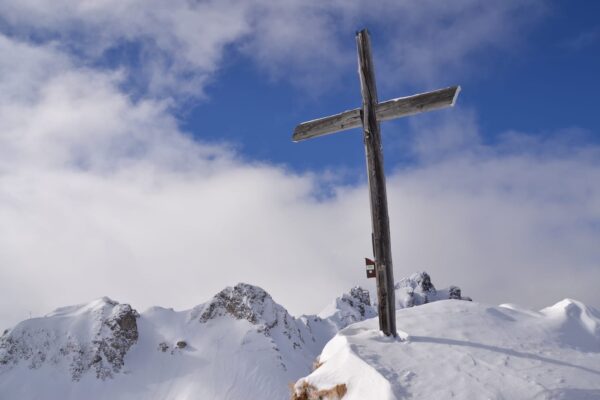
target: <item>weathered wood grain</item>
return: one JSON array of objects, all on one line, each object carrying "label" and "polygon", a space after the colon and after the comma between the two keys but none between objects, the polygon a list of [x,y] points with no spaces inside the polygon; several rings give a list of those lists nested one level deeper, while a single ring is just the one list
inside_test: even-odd
[{"label": "weathered wood grain", "polygon": [[[460,91],[460,86],[451,87],[415,95],[393,99],[375,105],[377,121],[384,121],[448,107],[453,106]],[[338,114],[302,123],[295,128],[292,138],[294,142],[300,141],[341,131],[360,127],[362,126],[361,113],[361,109],[353,109]]]},{"label": "weathered wood grain", "polygon": [[295,142],[333,133],[344,130],[355,128],[362,126],[361,115],[360,109],[352,109],[335,115],[314,120],[302,123],[295,128],[292,139]]},{"label": "weathered wood grain", "polygon": [[441,89],[416,95],[389,100],[378,104],[376,113],[378,121],[384,121],[435,110],[453,106],[460,91],[459,85],[447,88]]},{"label": "weathered wood grain", "polygon": [[395,299],[394,281],[390,234],[386,187],[380,130],[375,108],[378,106],[377,92],[368,31],[366,29],[357,33],[356,38],[359,62],[359,73],[361,85],[363,130],[367,165],[373,235],[373,248],[375,259],[377,293],[378,297],[378,312],[380,329],[387,336],[396,336]]}]

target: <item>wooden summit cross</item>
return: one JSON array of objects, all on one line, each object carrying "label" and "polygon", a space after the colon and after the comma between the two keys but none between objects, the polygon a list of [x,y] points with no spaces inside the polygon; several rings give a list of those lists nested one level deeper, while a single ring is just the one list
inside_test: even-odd
[{"label": "wooden summit cross", "polygon": [[388,336],[396,336],[395,297],[387,200],[379,122],[442,108],[453,106],[460,90],[458,86],[391,100],[378,103],[375,78],[368,31],[364,29],[356,34],[359,66],[358,70],[360,78],[362,99],[362,107],[331,116],[302,123],[296,127],[292,138],[295,142],[362,126],[363,127],[370,197],[372,224],[372,242],[375,264],[379,321],[380,329]]}]

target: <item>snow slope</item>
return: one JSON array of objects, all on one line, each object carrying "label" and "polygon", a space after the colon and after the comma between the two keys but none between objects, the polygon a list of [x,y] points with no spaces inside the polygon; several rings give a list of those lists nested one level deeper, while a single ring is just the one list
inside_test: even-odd
[{"label": "snow slope", "polygon": [[600,399],[600,312],[574,300],[566,299],[537,313],[511,305],[491,306],[474,302],[450,300],[440,301],[397,311],[397,323],[399,338],[386,338],[379,333],[377,319],[372,319],[354,324],[340,331],[325,347],[320,357],[321,366],[308,376],[298,381],[295,386],[298,398],[312,398],[309,394],[345,383],[347,392],[343,400],[372,399],[385,400],[409,398],[424,399],[587,399]]},{"label": "snow slope", "polygon": [[82,305],[61,308],[44,317],[25,320],[0,337],[0,399],[61,399],[115,399],[173,400],[194,399],[289,399],[289,384],[310,372],[313,362],[327,341],[350,322],[359,321],[372,314],[368,293],[357,287],[338,299],[343,309],[332,309],[334,321],[316,316],[293,317],[265,291],[253,285],[239,284],[223,290],[207,302],[185,311],[155,307],[139,314],[129,306],[104,298]]}]

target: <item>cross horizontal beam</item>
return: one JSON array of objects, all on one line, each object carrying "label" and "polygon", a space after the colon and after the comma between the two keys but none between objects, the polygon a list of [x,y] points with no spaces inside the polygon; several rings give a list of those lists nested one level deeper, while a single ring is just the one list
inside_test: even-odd
[{"label": "cross horizontal beam", "polygon": [[[379,103],[376,107],[376,117],[379,122],[383,121],[448,107],[453,106],[460,91],[460,85],[438,90],[406,97],[398,98]],[[334,115],[302,123],[297,126],[292,137],[292,141],[296,142],[341,131],[363,126],[361,115],[361,109],[357,108]]]}]

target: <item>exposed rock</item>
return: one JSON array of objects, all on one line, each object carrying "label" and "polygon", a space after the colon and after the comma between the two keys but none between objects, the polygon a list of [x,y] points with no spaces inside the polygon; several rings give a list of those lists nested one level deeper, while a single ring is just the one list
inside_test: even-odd
[{"label": "exposed rock", "polygon": [[191,321],[196,319],[201,323],[208,323],[212,320],[223,317],[230,317],[240,320],[245,320],[256,327],[256,331],[274,339],[274,350],[279,351],[280,346],[291,346],[293,350],[303,348],[305,341],[303,331],[306,331],[306,327],[302,321],[291,316],[285,308],[275,302],[268,293],[259,287],[239,282],[235,287],[227,287],[216,295],[208,302],[194,308],[190,314]]},{"label": "exposed rock", "polygon": [[449,299],[467,300],[471,301],[471,297],[463,297],[460,288],[456,286],[451,286],[446,289],[437,290],[433,284],[430,275],[425,272],[415,273],[407,278],[403,278],[395,284],[396,296],[396,308],[405,308],[425,304],[434,301]]},{"label": "exposed rock", "polygon": [[458,287],[454,286],[450,286],[449,289],[449,299],[461,299],[461,289]]},{"label": "exposed rock", "polygon": [[346,302],[353,307],[357,309],[362,317],[367,316],[368,308],[371,307],[370,296],[369,291],[358,286],[356,286],[350,290],[349,296],[346,295],[342,296],[342,301]]},{"label": "exposed rock", "polygon": [[158,350],[162,352],[167,352],[169,348],[168,344],[164,342],[160,342],[158,346]]},{"label": "exposed rock", "polygon": [[366,319],[375,317],[377,314],[376,308],[371,305],[369,292],[361,287],[357,286],[351,289],[349,293],[345,293],[339,297],[328,307],[319,314],[319,317],[335,324],[337,329],[341,329],[353,323],[361,321]]},{"label": "exposed rock", "polygon": [[343,398],[347,392],[347,388],[346,384],[339,384],[327,389],[319,389],[305,381],[301,382],[291,386],[291,400],[339,400]]},{"label": "exposed rock", "polygon": [[237,319],[244,319],[253,324],[258,324],[265,311],[265,302],[272,303],[272,298],[268,293],[259,287],[242,283],[238,283],[235,287],[227,287],[216,295],[208,303],[201,306],[201,313],[197,319],[203,323],[220,316],[230,315]]},{"label": "exposed rock", "polygon": [[[111,377],[113,372],[119,372],[124,364],[124,357],[131,346],[137,342],[139,336],[138,332],[136,319],[140,315],[128,305],[124,304],[115,307],[111,316],[103,322],[103,328],[98,336],[93,342],[96,346],[95,353],[95,357],[100,357],[106,360],[108,365],[94,363],[97,376],[103,379],[107,377]],[[106,331],[106,327],[110,331]]]}]

